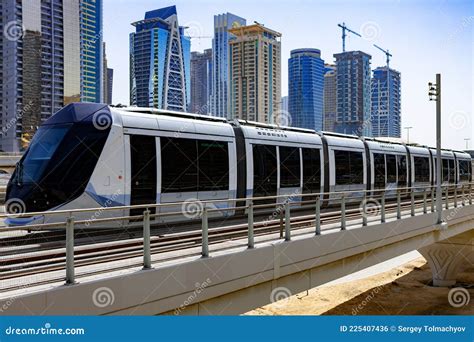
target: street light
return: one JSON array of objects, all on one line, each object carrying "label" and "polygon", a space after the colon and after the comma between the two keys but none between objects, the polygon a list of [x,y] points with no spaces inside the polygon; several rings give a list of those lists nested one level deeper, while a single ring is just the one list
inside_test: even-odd
[{"label": "street light", "polygon": [[412,126],[408,126],[403,128],[407,130],[407,144],[411,143],[410,142],[409,135],[409,130],[413,128]]},{"label": "street light", "polygon": [[[428,82],[429,90],[428,94],[430,101],[436,101],[436,149],[437,153],[436,162],[436,204],[437,220],[437,224],[443,225],[442,214],[442,208],[441,173],[441,131],[441,75],[436,73],[436,83]],[[446,228],[442,226],[441,229]]]}]

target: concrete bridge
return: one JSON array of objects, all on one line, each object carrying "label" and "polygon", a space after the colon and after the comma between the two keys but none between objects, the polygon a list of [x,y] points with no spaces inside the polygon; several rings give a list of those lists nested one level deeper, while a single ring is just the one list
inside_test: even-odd
[{"label": "concrete bridge", "polygon": [[[0,293],[0,314],[21,315],[153,315],[161,314],[190,315],[219,315],[240,314],[286,297],[312,288],[417,249],[427,260],[432,270],[434,287],[455,285],[457,273],[468,263],[474,263],[474,208],[470,195],[461,197],[449,197],[442,213],[446,224],[436,225],[436,212],[428,210],[426,195],[421,203],[413,200],[407,208],[399,204],[390,211],[383,201],[377,212],[365,216],[365,207],[361,214],[347,219],[344,206],[340,218],[345,222],[322,221],[318,208],[310,226],[296,229],[285,221],[285,239],[281,239],[277,232],[253,236],[253,221],[248,223],[249,236],[206,245],[208,237],[203,234],[203,245],[156,254],[152,253],[149,260],[145,257],[145,264],[152,267],[143,269],[142,256],[100,265],[88,266],[88,272],[73,285],[64,285],[62,281],[49,282],[31,287],[21,287]],[[81,271],[76,268],[76,276],[81,277]]]}]

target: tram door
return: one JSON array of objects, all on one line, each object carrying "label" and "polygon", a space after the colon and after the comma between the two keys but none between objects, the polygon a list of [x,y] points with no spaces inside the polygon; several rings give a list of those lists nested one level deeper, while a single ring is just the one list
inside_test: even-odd
[{"label": "tram door", "polygon": [[[156,144],[155,137],[151,136],[131,135],[130,140],[131,175],[131,197],[130,204],[133,205],[156,203],[157,181]],[[144,209],[130,209],[130,216],[143,214]],[[156,211],[156,208],[148,208],[153,215]]]},{"label": "tram door", "polygon": [[[277,192],[277,182],[278,170],[277,163],[276,146],[266,145],[253,145],[253,157],[254,171],[253,184],[253,197],[276,196]],[[269,199],[271,200],[258,201],[258,204],[267,203],[272,203],[276,202],[276,199]]]}]

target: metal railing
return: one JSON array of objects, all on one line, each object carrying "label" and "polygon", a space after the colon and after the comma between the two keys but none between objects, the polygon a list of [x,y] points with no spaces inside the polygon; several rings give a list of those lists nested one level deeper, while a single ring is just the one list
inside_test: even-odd
[{"label": "metal railing", "polygon": [[[421,209],[421,214],[428,214],[428,201],[431,205],[430,212],[435,213],[435,186],[409,187],[393,189],[359,190],[340,192],[327,192],[304,194],[297,193],[288,195],[282,195],[233,199],[199,201],[201,208],[195,217],[201,221],[201,257],[209,257],[209,214],[237,211],[243,212],[247,219],[247,248],[255,248],[255,233],[254,229],[255,211],[260,209],[259,214],[266,213],[265,209],[271,209],[278,214],[268,217],[274,220],[280,213],[280,223],[284,222],[284,241],[291,241],[292,237],[291,220],[292,207],[314,210],[314,229],[315,235],[321,235],[321,210],[323,206],[340,207],[340,230],[347,230],[347,215],[359,211],[362,226],[367,226],[369,222],[368,217],[373,216],[377,222],[385,223],[389,212],[388,207],[395,210],[394,218],[399,219],[403,217],[403,204],[408,203],[408,217],[417,215],[417,209]],[[103,212],[132,209],[143,209],[143,214],[133,216],[129,215],[94,219],[93,224],[117,221],[127,221],[136,224],[139,219],[143,228],[143,269],[152,269],[151,246],[151,220],[159,218],[183,215],[183,211],[157,212],[152,214],[150,209],[157,208],[154,210],[173,207],[182,207],[183,202],[78,209],[12,214],[0,214],[0,218],[13,217],[23,217],[61,215],[66,217],[66,222],[44,223],[32,226],[12,227],[0,227],[1,231],[9,231],[28,230],[35,231],[55,228],[66,229],[66,284],[75,284],[74,249],[74,234],[76,227],[84,224],[90,220],[75,220],[75,214],[99,211]],[[467,184],[443,186],[445,208],[457,208],[459,199],[462,206],[472,205],[472,183]],[[222,202],[234,204],[224,208],[208,208]],[[368,201],[372,201],[370,207],[377,210],[377,215],[368,215]],[[274,200],[273,203],[258,204],[260,201]],[[355,206],[359,203],[359,209],[347,208],[347,206]],[[351,221],[357,222],[360,218],[357,214]],[[387,199],[391,199],[395,202],[387,206]],[[402,203],[402,198],[408,200]]]}]

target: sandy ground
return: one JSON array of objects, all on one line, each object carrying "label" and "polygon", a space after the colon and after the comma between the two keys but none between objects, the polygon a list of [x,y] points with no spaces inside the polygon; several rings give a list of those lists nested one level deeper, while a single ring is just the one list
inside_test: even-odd
[{"label": "sandy ground", "polygon": [[282,300],[247,313],[247,315],[474,315],[474,267],[467,268],[459,275],[458,282],[454,287],[462,287],[468,290],[470,297],[470,303],[458,308],[451,306],[447,298],[451,288],[443,287],[439,288],[431,286],[431,271],[423,258],[418,258],[413,261],[385,272],[362,279],[320,287]]}]

